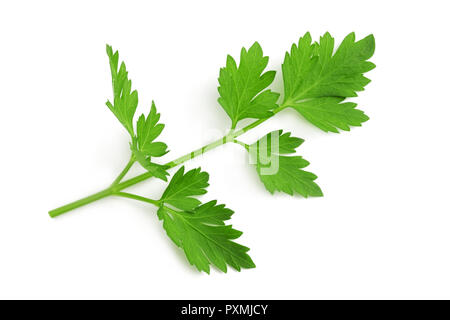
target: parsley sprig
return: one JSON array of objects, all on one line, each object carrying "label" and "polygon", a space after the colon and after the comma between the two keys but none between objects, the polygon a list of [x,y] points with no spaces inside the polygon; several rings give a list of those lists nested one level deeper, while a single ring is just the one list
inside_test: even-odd
[{"label": "parsley sprig", "polygon": [[[138,92],[133,89],[125,63],[119,61],[119,53],[110,46],[106,47],[111,71],[113,98],[105,103],[130,135],[130,159],[125,167],[109,187],[97,193],[50,211],[50,216],[54,217],[109,196],[118,196],[148,203],[157,207],[157,215],[170,239],[183,250],[188,261],[200,271],[209,273],[211,265],[226,273],[228,266],[236,270],[256,267],[248,254],[249,249],[234,241],[243,234],[224,222],[231,218],[233,211],[215,200],[203,202],[197,198],[206,194],[210,176],[199,168],[185,172],[184,165],[172,176],[165,190],[158,200],[125,192],[126,188],[153,177],[168,181],[169,170],[226,143],[237,143],[247,151],[261,181],[270,193],[279,192],[306,197],[318,197],[324,195],[316,182],[317,176],[305,169],[310,163],[296,153],[296,149],[305,141],[281,130],[271,132],[249,145],[236,138],[271,118],[286,108],[292,108],[312,124],[324,131],[337,133],[341,130],[349,131],[351,127],[358,126],[369,119],[365,113],[357,108],[356,103],[345,101],[350,97],[355,97],[371,81],[363,75],[376,66],[367,60],[374,54],[375,42],[372,34],[356,42],[354,33],[350,33],[336,49],[332,35],[325,33],[318,42],[313,42],[310,34],[306,33],[286,54],[282,67],[284,89],[283,102],[279,103],[280,94],[269,88],[274,80],[276,71],[266,70],[269,58],[264,56],[261,46],[256,42],[248,49],[242,48],[238,64],[232,56],[227,56],[225,68],[220,69],[218,102],[230,119],[230,131],[223,137],[168,163],[158,163],[156,159],[168,153],[168,148],[165,143],[157,140],[166,126],[160,122],[160,116],[153,101],[148,115],[143,114],[134,122],[138,101]],[[122,180],[135,163],[139,163],[147,171],[128,180]],[[240,121],[249,118],[256,120],[250,124],[239,128]]]}]

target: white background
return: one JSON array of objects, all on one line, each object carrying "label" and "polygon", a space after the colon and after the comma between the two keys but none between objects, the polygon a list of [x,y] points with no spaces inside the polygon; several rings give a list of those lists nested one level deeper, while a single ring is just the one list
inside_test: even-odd
[{"label": "white background", "polygon": [[[150,4],[145,1],[3,1],[0,6],[0,57],[1,125],[0,298],[255,298],[295,299],[338,298],[450,298],[449,111],[449,22],[446,1],[240,1],[160,1]],[[308,30],[316,40],[327,30],[340,42],[347,33],[355,31],[358,39],[373,33],[376,39],[375,70],[367,74],[372,81],[355,101],[372,119],[349,133],[327,134],[307,123],[293,111],[287,110],[241,138],[248,143],[271,130],[283,128],[307,140],[298,152],[312,163],[308,169],[320,176],[317,181],[326,195],[322,198],[304,199],[280,194],[270,195],[260,182],[239,145],[227,145],[187,164],[188,169],[200,166],[209,172],[211,186],[204,200],[217,199],[234,210],[233,225],[245,233],[239,241],[248,246],[258,268],[239,272],[200,274],[186,262],[182,252],[167,237],[152,207],[126,199],[108,198],[52,220],[47,211],[106,187],[124,166],[129,157],[127,133],[103,103],[111,96],[111,83],[105,48],[107,42],[121,51],[140,99],[139,112],[146,112],[153,98],[166,126],[162,138],[172,151],[162,159],[167,162],[224,134],[230,123],[217,101],[217,77],[228,53],[237,56],[241,47],[259,41],[270,60],[269,67],[278,71],[287,48]],[[159,197],[165,184],[152,179],[128,190],[151,197]],[[281,73],[277,74],[274,87],[281,88]],[[129,175],[143,172],[137,165]]]}]

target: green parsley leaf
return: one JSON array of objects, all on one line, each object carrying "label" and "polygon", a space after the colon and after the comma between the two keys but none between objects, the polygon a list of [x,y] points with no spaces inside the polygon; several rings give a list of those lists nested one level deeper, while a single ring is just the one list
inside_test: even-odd
[{"label": "green parsley leaf", "polygon": [[161,133],[165,125],[158,123],[161,114],[157,113],[155,104],[152,100],[152,106],[147,118],[142,114],[139,118],[137,124],[137,137],[136,141],[138,150],[148,156],[159,157],[164,156],[167,152],[167,145],[162,142],[153,142]]},{"label": "green parsley leaf", "polygon": [[163,202],[171,205],[182,210],[191,210],[198,206],[201,202],[197,199],[192,197],[193,196],[205,194],[208,186],[209,174],[206,172],[202,172],[200,168],[194,169],[184,173],[184,165],[174,175],[162,196],[160,200]]},{"label": "green parsley leaf", "polygon": [[[201,172],[200,168],[191,170],[184,174],[184,167],[181,167],[173,177],[160,200],[161,205],[158,211],[158,218],[163,221],[163,226],[171,240],[184,251],[187,258],[191,265],[195,265],[199,271],[210,272],[210,265],[214,265],[223,272],[227,272],[227,265],[239,271],[243,268],[255,268],[254,263],[248,254],[249,248],[231,241],[240,237],[243,232],[233,229],[231,225],[225,225],[225,221],[231,218],[233,211],[227,208],[222,204],[217,206],[217,201],[211,201],[204,204],[189,196],[205,194],[209,176],[206,172]],[[169,204],[182,211],[174,210],[164,204]]]},{"label": "green parsley leaf", "polygon": [[282,129],[268,134],[250,146],[249,150],[252,158],[255,162],[255,166],[260,179],[263,183],[268,191],[273,194],[277,190],[292,195],[297,193],[305,197],[312,196],[323,196],[322,189],[313,181],[318,177],[310,172],[301,170],[309,165],[309,162],[299,156],[282,156],[282,154],[290,154],[295,153],[295,149],[302,144],[305,140],[295,137],[291,137],[289,133],[283,133]]},{"label": "green parsley leaf", "polygon": [[333,132],[338,133],[337,128],[347,131],[349,131],[351,126],[361,126],[361,123],[370,119],[363,111],[356,109],[356,103],[349,102],[341,103],[344,99],[340,97],[325,97],[304,101],[304,102],[292,104],[292,107],[300,113],[305,118],[310,122],[326,132]]},{"label": "green parsley leaf", "polygon": [[128,78],[128,73],[124,62],[120,63],[120,67],[118,70],[119,56],[118,50],[114,52],[111,46],[107,45],[106,48],[107,54],[109,58],[112,80],[114,99],[113,104],[108,100],[106,104],[116,117],[122,124],[132,137],[134,136],[133,119],[138,103],[138,95],[137,90],[131,91],[132,82]]},{"label": "green parsley leaf", "polygon": [[133,144],[129,144],[134,157],[147,171],[151,172],[153,176],[160,179],[164,181],[167,181],[167,176],[170,174],[166,171],[169,167],[167,165],[163,165],[151,162],[151,157],[150,157],[146,155],[142,152],[137,149]]},{"label": "green parsley leaf", "polygon": [[146,169],[156,177],[166,181],[168,173],[166,170],[168,167],[164,165],[160,165],[152,162],[151,157],[160,157],[164,155],[168,152],[166,143],[160,142],[153,142],[161,133],[164,128],[164,124],[158,123],[160,116],[156,109],[155,103],[153,102],[149,113],[147,117],[142,113],[137,122],[137,135],[132,137],[131,149],[136,160]]},{"label": "green parsley leaf", "polygon": [[345,38],[334,53],[334,40],[328,32],[321,37],[319,43],[312,43],[310,34],[306,33],[299,41],[298,45],[293,45],[290,52],[286,53],[282,68],[285,91],[284,105],[294,108],[312,123],[324,131],[339,132],[338,129],[350,131],[350,126],[358,126],[369,119],[363,112],[355,108],[357,104],[341,103],[345,98],[357,96],[357,92],[362,90],[371,81],[362,74],[373,69],[375,65],[367,60],[373,55],[375,47],[375,41],[372,34],[363,39],[355,42],[355,34],[351,33]]},{"label": "green parsley leaf", "polygon": [[220,94],[218,101],[231,119],[233,129],[239,121],[246,118],[253,118],[260,119],[270,117],[273,113],[270,111],[277,107],[276,103],[280,95],[270,90],[264,90],[273,82],[275,75],[275,71],[268,71],[262,74],[268,63],[269,58],[264,56],[261,47],[256,41],[247,51],[244,47],[241,51],[239,68],[234,59],[229,54],[227,57],[226,67],[220,69],[220,73],[218,90]]}]

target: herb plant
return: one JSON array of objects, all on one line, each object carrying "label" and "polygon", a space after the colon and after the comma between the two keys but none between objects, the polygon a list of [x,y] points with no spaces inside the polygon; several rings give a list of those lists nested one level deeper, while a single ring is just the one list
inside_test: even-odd
[{"label": "herb plant", "polygon": [[[293,108],[308,121],[324,131],[337,133],[341,130],[349,131],[351,126],[359,126],[369,119],[353,102],[345,102],[346,98],[354,97],[371,81],[363,75],[376,66],[367,60],[373,55],[375,46],[374,36],[370,35],[356,42],[354,33],[350,33],[335,50],[334,38],[327,32],[317,42],[312,42],[310,34],[306,33],[285,55],[282,70],[284,94],[280,101],[280,94],[269,89],[275,77],[275,71],[265,71],[269,58],[264,56],[260,45],[256,41],[248,50],[242,47],[239,63],[228,54],[225,67],[221,68],[219,78],[218,101],[231,120],[230,131],[224,137],[165,164],[157,163],[157,159],[167,153],[167,145],[157,140],[164,127],[153,101],[148,116],[141,114],[135,125],[134,118],[138,102],[138,92],[134,90],[124,62],[119,62],[119,54],[110,47],[106,47],[112,77],[113,97],[105,103],[130,135],[130,159],[123,170],[108,188],[82,199],[50,211],[50,216],[55,217],[74,209],[109,196],[118,196],[145,202],[156,206],[158,217],[171,240],[183,250],[189,262],[199,270],[209,273],[211,264],[225,273],[228,265],[237,270],[256,267],[247,253],[249,249],[235,242],[242,233],[225,224],[234,212],[215,200],[203,203],[197,197],[207,192],[209,175],[199,168],[188,171],[182,166],[172,176],[165,190],[159,199],[152,199],[122,191],[128,187],[153,177],[166,181],[170,175],[168,171],[199,155],[227,143],[236,143],[242,146],[249,152],[260,179],[269,193],[282,192],[292,195],[322,197],[322,191],[315,181],[317,177],[312,173],[304,170],[310,163],[300,156],[292,156],[304,140],[279,130],[269,133],[251,145],[243,143],[237,138],[287,108]],[[122,179],[136,161],[148,171],[127,180]],[[249,118],[257,120],[246,126],[239,127],[240,121]]]}]

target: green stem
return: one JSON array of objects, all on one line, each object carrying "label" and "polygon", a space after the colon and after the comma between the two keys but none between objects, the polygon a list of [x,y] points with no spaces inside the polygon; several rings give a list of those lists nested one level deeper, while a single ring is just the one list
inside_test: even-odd
[{"label": "green stem", "polygon": [[111,187],[106,189],[79,200],[68,204],[53,210],[49,211],[50,218],[51,217],[55,217],[72,210],[85,205],[101,199],[111,195],[113,194]]},{"label": "green stem", "polygon": [[[125,176],[132,164],[130,158],[130,161],[122,172],[110,187],[102,191],[50,211],[49,214],[51,217],[55,217],[64,213],[101,199],[114,194],[123,193],[119,191],[148,179],[154,176],[149,172],[144,173],[132,178],[119,183],[119,181]],[[267,118],[255,121],[243,128],[236,131],[233,128],[228,134],[221,138],[187,154],[165,164],[169,167],[169,169],[177,166],[187,161],[229,142],[234,142],[235,138],[260,125],[281,111],[288,107],[289,103],[285,102],[273,111],[273,115]]]},{"label": "green stem", "polygon": [[166,164],[170,168],[176,167],[177,166],[187,161],[205,153],[220,146],[232,141],[233,140],[232,136],[230,131],[230,133],[223,137],[215,141],[195,150],[170,162]]}]

